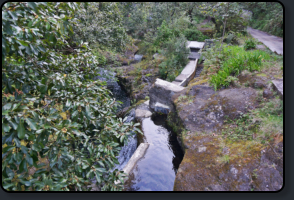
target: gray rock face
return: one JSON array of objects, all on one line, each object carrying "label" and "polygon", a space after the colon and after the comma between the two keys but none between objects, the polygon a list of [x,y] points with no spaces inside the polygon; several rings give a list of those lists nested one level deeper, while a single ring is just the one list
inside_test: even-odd
[{"label": "gray rock face", "polygon": [[[250,108],[253,109],[256,103],[257,91],[252,88],[238,88],[226,89],[216,92],[210,87],[202,85],[195,85],[188,91],[186,89],[172,97],[177,113],[174,121],[178,127],[189,130],[179,136],[180,144],[185,151],[185,156],[178,170],[174,186],[174,191],[273,191],[277,191],[282,188],[283,180],[283,151],[282,142],[275,144],[271,144],[272,148],[263,149],[252,147],[236,157],[231,156],[238,153],[229,144],[223,145],[220,134],[224,118],[226,116],[233,120],[239,117],[242,113],[246,113]],[[178,99],[182,95],[193,96],[193,102],[188,105]],[[222,159],[228,159],[226,162]]]},{"label": "gray rock face", "polygon": [[149,95],[150,99],[149,105],[152,110],[155,110],[155,105],[157,102],[168,106],[172,112],[173,109],[174,111],[174,106],[171,99],[172,95],[181,91],[185,88],[160,79],[156,79],[156,82],[154,83],[149,91]]}]

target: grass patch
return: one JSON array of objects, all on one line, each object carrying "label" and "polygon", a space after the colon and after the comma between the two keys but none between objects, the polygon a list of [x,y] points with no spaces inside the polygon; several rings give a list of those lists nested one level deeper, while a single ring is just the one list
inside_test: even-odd
[{"label": "grass patch", "polygon": [[259,108],[251,111],[247,114],[242,114],[239,119],[234,121],[230,120],[225,120],[225,127],[222,132],[223,136],[227,139],[234,141],[246,140],[253,141],[253,140],[263,144],[266,143],[276,137],[282,135],[283,131],[283,101],[278,98],[275,98],[261,103]]},{"label": "grass patch", "polygon": [[222,87],[228,87],[235,79],[232,77],[239,75],[243,70],[247,70],[251,72],[256,71],[260,71],[264,60],[270,60],[270,55],[266,52],[260,50],[246,51],[240,46],[232,46],[224,45],[224,48],[220,51],[215,47],[206,51],[204,55],[209,61],[206,63],[211,66],[207,69],[203,69],[210,75],[210,83],[214,88],[216,90]]}]

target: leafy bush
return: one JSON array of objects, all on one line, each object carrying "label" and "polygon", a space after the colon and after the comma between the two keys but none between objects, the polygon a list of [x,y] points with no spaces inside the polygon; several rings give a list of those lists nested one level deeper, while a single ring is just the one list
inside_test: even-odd
[{"label": "leafy bush", "polygon": [[88,5],[82,4],[82,8],[75,14],[79,21],[76,26],[73,27],[75,34],[73,38],[74,41],[78,41],[82,40],[84,41],[88,41],[91,47],[95,46],[99,43],[99,48],[109,48],[114,49],[117,51],[121,51],[125,49],[126,45],[130,40],[127,34],[125,29],[122,24],[122,17],[119,9],[116,2],[92,2]]},{"label": "leafy bush", "polygon": [[251,39],[247,39],[245,42],[244,47],[245,50],[255,49],[256,47],[256,43],[253,39],[249,38]]},{"label": "leafy bush", "polygon": [[252,26],[252,28],[259,29],[261,30],[280,37],[283,37],[283,9],[282,5],[278,2],[247,2],[246,5],[247,3],[248,10],[251,10],[253,14],[251,19],[250,22],[250,26]]},{"label": "leafy bush", "polygon": [[176,36],[180,33],[178,32],[174,29],[169,28],[168,25],[165,20],[164,20],[161,25],[158,29],[157,36],[154,42],[154,45],[157,46],[161,46],[166,42],[170,40],[173,36]]},{"label": "leafy bush", "polygon": [[71,25],[77,20],[73,15],[79,11],[79,3],[26,2],[7,3],[3,4],[2,13],[2,133],[2,184],[4,189],[9,191],[90,190],[90,179],[96,178],[98,188],[102,190],[122,190],[123,183],[114,184],[125,175],[116,170],[112,172],[113,166],[118,162],[116,158],[123,144],[127,141],[127,136],[132,134],[132,130],[137,130],[134,124],[124,123],[122,119],[116,119],[114,113],[117,106],[115,100],[110,97],[110,93],[101,81],[93,81],[94,77],[98,75],[98,64],[86,43],[68,43],[69,35],[73,34]]},{"label": "leafy bush", "polygon": [[175,80],[176,76],[178,76],[182,70],[186,65],[188,63],[188,59],[187,57],[189,53],[189,49],[186,47],[187,41],[183,34],[179,36],[181,37],[178,38],[174,37],[169,40],[166,44],[164,44],[165,49],[163,50],[163,54],[166,58],[166,60],[159,65],[159,70],[161,78],[171,81]]},{"label": "leafy bush", "polygon": [[96,59],[98,60],[99,65],[103,65],[102,66],[106,64],[107,62],[107,61],[106,57],[101,54],[98,49],[94,50],[92,52],[95,57],[96,55]]},{"label": "leafy bush", "polygon": [[195,41],[202,42],[206,39],[209,39],[209,37],[202,34],[202,32],[194,28],[195,29],[188,29],[184,30],[184,34],[187,39],[187,40],[191,41]]}]

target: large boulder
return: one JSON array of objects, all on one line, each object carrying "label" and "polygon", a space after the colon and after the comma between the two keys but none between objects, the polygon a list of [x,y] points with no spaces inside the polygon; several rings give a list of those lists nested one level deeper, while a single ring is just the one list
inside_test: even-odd
[{"label": "large boulder", "polygon": [[255,89],[245,87],[224,89],[220,91],[215,91],[205,83],[202,85],[193,85],[172,96],[172,100],[175,106],[175,112],[169,113],[168,118],[169,123],[177,133],[180,144],[185,152],[185,155],[180,165],[175,179],[174,190],[179,191],[277,191],[281,189],[283,184],[283,138],[280,134],[269,147],[257,142],[250,140],[227,142],[222,135],[222,129],[225,124],[224,121],[228,119],[235,120],[250,109],[254,109],[256,105],[257,93]]},{"label": "large boulder", "polygon": [[[174,185],[174,191],[277,191],[281,189],[283,185],[283,155],[282,151],[283,147],[283,142],[281,141],[277,144],[272,144],[273,148],[262,149],[260,145],[252,146],[248,149],[246,149],[246,143],[241,143],[240,145],[223,147],[221,137],[201,136],[190,136],[194,141],[192,146],[187,150],[178,170]],[[244,154],[241,156],[236,155],[236,152]]]}]

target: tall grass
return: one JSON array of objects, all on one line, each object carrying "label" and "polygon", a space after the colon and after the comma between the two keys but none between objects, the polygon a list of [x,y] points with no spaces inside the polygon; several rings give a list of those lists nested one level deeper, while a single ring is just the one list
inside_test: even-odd
[{"label": "tall grass", "polygon": [[220,87],[225,86],[225,87],[229,86],[232,79],[227,77],[232,76],[236,76],[240,74],[243,70],[254,71],[260,71],[260,70],[262,66],[262,61],[265,59],[270,59],[270,55],[267,53],[263,51],[258,50],[250,51],[245,51],[242,47],[236,46],[225,46],[220,54],[224,54],[223,55],[222,57],[224,61],[221,66],[219,71],[215,74],[211,76],[210,82],[214,87],[215,90],[219,89]]}]

